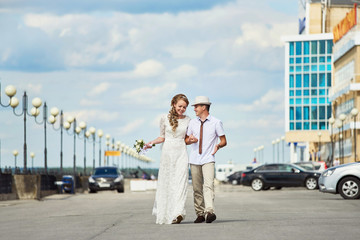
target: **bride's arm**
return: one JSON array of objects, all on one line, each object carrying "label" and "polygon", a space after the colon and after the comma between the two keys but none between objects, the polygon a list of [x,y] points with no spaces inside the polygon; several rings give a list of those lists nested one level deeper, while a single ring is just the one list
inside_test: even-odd
[{"label": "bride's arm", "polygon": [[163,143],[165,140],[165,138],[161,137],[159,137],[147,143],[145,147],[144,147],[145,149],[152,148],[152,145],[155,144]]}]

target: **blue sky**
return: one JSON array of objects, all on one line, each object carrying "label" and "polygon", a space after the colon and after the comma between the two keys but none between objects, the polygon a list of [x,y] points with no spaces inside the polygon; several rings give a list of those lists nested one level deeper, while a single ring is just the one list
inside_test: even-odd
[{"label": "blue sky", "polygon": [[[241,1],[224,0],[174,1],[147,0],[129,1],[61,1],[61,5],[50,1],[0,0],[0,79],[2,86],[2,103],[9,101],[3,91],[6,85],[14,85],[18,90],[18,99],[26,90],[29,98],[40,97],[50,108],[56,106],[68,115],[75,115],[79,121],[86,121],[88,125],[102,130],[131,147],[136,139],[152,140],[159,135],[158,121],[161,114],[168,112],[171,98],[178,93],[185,93],[192,102],[197,95],[207,95],[213,103],[210,113],[223,121],[229,145],[218,153],[216,159],[217,163],[226,163],[230,160],[236,163],[248,163],[252,160],[254,148],[264,144],[265,160],[272,161],[272,148],[271,141],[284,135],[284,47],[280,36],[297,34],[297,1],[277,0]],[[15,149],[19,150],[18,164],[22,167],[23,129],[23,119],[15,116],[9,108],[1,108],[0,136],[2,145],[1,167],[15,164],[11,153]],[[36,125],[33,119],[28,119],[28,152],[36,152],[35,166],[43,166],[43,126]],[[48,126],[48,166],[59,166],[59,132],[54,131]],[[64,135],[64,166],[72,166],[73,138]],[[155,160],[151,167],[159,166],[160,146],[148,152],[148,156]],[[83,140],[78,140],[77,145],[78,166],[82,166],[83,152]],[[87,144],[87,158],[92,160],[92,144]],[[196,117],[190,105],[186,113],[191,117]]]}]

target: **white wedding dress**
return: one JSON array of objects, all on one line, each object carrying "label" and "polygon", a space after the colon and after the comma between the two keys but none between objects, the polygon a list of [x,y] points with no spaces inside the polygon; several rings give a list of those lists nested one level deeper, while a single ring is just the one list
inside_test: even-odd
[{"label": "white wedding dress", "polygon": [[187,116],[183,119],[178,119],[178,126],[175,132],[172,131],[167,115],[163,115],[160,121],[160,136],[165,138],[162,149],[158,178],[155,201],[152,214],[156,216],[156,224],[171,224],[174,219],[181,214],[184,219],[186,214],[185,207],[185,203],[187,195],[188,176],[189,172],[188,161],[188,156],[185,141],[184,141],[188,124],[191,119]]}]

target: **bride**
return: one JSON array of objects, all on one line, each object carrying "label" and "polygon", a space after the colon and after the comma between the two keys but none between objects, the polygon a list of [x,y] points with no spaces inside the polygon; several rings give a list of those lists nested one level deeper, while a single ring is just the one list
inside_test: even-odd
[{"label": "bride", "polygon": [[186,131],[190,118],[184,114],[189,103],[187,97],[183,94],[178,94],[172,98],[171,105],[171,109],[168,114],[161,117],[160,124],[160,136],[154,140],[146,144],[145,148],[151,148],[153,144],[163,143],[159,171],[156,195],[152,214],[156,216],[156,224],[178,224],[184,219],[186,214],[185,207],[185,203],[187,195],[188,176],[189,172],[188,161],[188,156],[185,141]]}]

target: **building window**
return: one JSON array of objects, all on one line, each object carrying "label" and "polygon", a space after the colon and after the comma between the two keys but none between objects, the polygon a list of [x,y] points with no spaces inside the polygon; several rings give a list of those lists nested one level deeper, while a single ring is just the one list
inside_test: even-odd
[{"label": "building window", "polygon": [[325,118],[325,106],[319,106],[319,119],[324,120]]},{"label": "building window", "polygon": [[325,40],[321,40],[320,42],[319,40],[319,43],[320,47],[319,45],[320,54],[325,54]]},{"label": "building window", "polygon": [[290,44],[290,55],[293,56],[294,54],[294,42],[290,42],[289,46]]},{"label": "building window", "polygon": [[309,130],[309,122],[304,122],[304,128],[302,129],[306,130]]},{"label": "building window", "polygon": [[333,42],[332,40],[327,40],[327,52],[328,54],[332,54]]},{"label": "building window", "polygon": [[316,106],[312,106],[311,109],[311,119],[313,120],[317,120],[317,107]]},{"label": "building window", "polygon": [[301,88],[301,75],[300,74],[296,74],[296,86],[297,88]]},{"label": "building window", "polygon": [[311,74],[311,86],[313,87],[317,87],[317,74]]},{"label": "building window", "polygon": [[302,129],[301,126],[301,122],[296,122],[296,130],[301,130]]},{"label": "building window", "polygon": [[290,120],[294,120],[294,107],[290,107],[290,113],[289,111],[290,117],[289,115]]},{"label": "building window", "polygon": [[302,43],[303,42],[296,42],[296,55],[301,55],[302,53],[302,45],[301,47]]},{"label": "building window", "polygon": [[321,87],[325,87],[326,83],[325,78],[325,74],[324,73],[320,73],[319,76],[319,86]]},{"label": "building window", "polygon": [[302,120],[302,116],[301,107],[296,107],[296,120]]},{"label": "building window", "polygon": [[309,55],[309,43],[310,42],[306,41],[304,43],[304,55]]},{"label": "building window", "polygon": [[290,130],[294,130],[294,123],[290,123]]},{"label": "building window", "polygon": [[312,54],[316,55],[317,53],[317,41],[311,41],[311,54]]},{"label": "building window", "polygon": [[302,118],[305,120],[310,120],[309,117],[309,107],[307,106],[303,108],[304,112],[303,113],[304,117]]},{"label": "building window", "polygon": [[304,74],[303,79],[304,77],[304,84],[303,82],[304,86],[305,87],[309,87],[309,74]]}]

